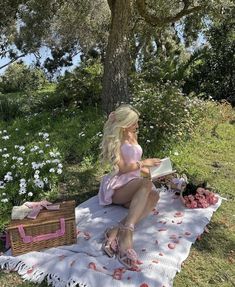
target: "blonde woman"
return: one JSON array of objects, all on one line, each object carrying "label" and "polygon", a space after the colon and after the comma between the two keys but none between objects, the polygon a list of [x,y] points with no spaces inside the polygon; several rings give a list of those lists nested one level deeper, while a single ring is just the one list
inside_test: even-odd
[{"label": "blonde woman", "polygon": [[107,229],[105,233],[105,238],[102,247],[106,254],[111,257],[116,253],[117,257],[122,264],[128,268],[132,268],[136,267],[137,261],[137,255],[133,247],[133,234],[135,225],[149,214],[155,206],[159,199],[159,195],[153,183],[148,179],[141,176],[142,172],[148,175],[150,166],[160,165],[160,160],[156,158],[152,158],[141,160],[142,152],[142,147],[138,144],[137,133],[139,117],[139,112],[130,105],[122,105],[112,112],[111,112],[107,121],[104,127],[101,156],[104,162],[108,162],[112,167],[112,172],[104,176],[101,182],[98,196],[100,205],[119,204],[129,209],[126,217],[124,217],[118,226]]}]

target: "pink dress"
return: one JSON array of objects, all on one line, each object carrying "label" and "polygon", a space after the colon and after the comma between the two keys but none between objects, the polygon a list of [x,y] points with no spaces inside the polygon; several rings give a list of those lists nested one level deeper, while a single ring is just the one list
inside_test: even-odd
[{"label": "pink dress", "polygon": [[[117,189],[123,186],[132,180],[136,178],[140,178],[141,177],[140,170],[138,169],[133,171],[121,174],[119,173],[115,175],[108,174],[106,175],[102,178],[99,190],[98,196],[100,205],[107,205],[112,204],[112,197],[114,193],[115,189]],[[122,156],[126,164],[134,163],[140,160],[141,160],[142,153],[142,149],[140,145],[136,144],[132,144],[126,143],[122,144],[121,149]],[[153,184],[153,189],[156,190],[155,186]]]}]

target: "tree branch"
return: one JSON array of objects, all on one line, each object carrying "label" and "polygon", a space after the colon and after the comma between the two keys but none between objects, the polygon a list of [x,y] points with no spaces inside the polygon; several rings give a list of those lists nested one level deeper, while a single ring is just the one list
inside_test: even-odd
[{"label": "tree branch", "polygon": [[27,55],[25,54],[21,54],[23,55],[18,56],[7,63],[1,66],[0,65],[0,70],[9,65],[13,63],[18,60],[18,59],[23,57]]},{"label": "tree branch", "polygon": [[186,0],[183,0],[184,6],[182,10],[175,15],[174,16],[164,17],[161,18],[150,14],[147,10],[145,0],[136,0],[137,8],[140,14],[145,20],[148,23],[154,26],[162,26],[165,24],[175,22],[179,20],[184,16],[200,11],[202,8],[202,6],[195,6],[191,8],[189,8],[190,4],[190,1]]}]

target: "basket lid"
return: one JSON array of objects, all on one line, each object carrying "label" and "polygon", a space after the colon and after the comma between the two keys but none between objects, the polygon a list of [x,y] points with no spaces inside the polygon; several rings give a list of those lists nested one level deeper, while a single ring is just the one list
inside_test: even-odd
[{"label": "basket lid", "polygon": [[18,225],[22,224],[25,226],[31,226],[35,224],[42,224],[49,221],[52,222],[58,221],[58,220],[63,217],[66,221],[66,219],[75,219],[75,201],[73,200],[71,201],[65,201],[56,203],[56,204],[60,204],[60,208],[57,210],[48,210],[44,208],[41,210],[36,219],[24,218],[26,219],[21,220],[19,219],[15,220],[11,220],[10,224],[8,225],[7,230],[10,230],[17,227]]}]

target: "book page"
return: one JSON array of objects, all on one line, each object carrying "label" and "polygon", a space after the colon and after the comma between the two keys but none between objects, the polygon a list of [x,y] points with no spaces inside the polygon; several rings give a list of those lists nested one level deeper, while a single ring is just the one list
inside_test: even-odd
[{"label": "book page", "polygon": [[172,169],[172,165],[170,159],[171,158],[165,158],[161,160],[161,164],[159,166],[151,167],[150,170],[151,179],[153,179],[167,175],[171,174],[177,171],[173,170]]}]

